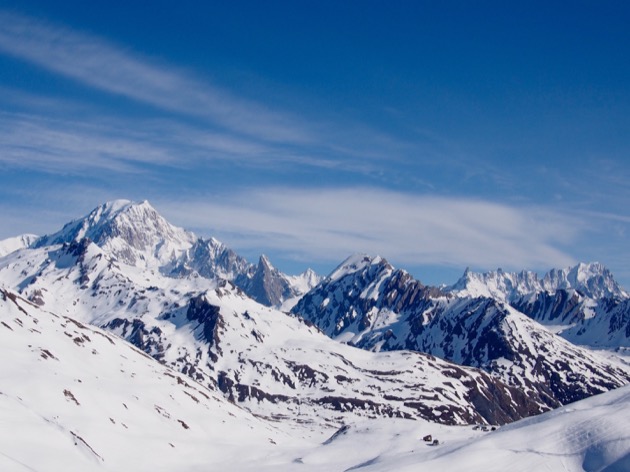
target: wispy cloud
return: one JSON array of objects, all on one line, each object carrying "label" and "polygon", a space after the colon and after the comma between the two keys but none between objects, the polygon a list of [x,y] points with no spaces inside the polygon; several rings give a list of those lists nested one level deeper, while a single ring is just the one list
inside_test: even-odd
[{"label": "wispy cloud", "polygon": [[185,70],[158,64],[99,38],[9,12],[0,11],[0,51],[76,80],[85,85],[116,94],[166,110],[209,119],[218,126],[263,140],[299,143],[311,141],[307,128],[299,124],[299,119],[295,116],[270,110],[262,105],[236,97],[204,80],[200,80]]},{"label": "wispy cloud", "polygon": [[579,227],[573,219],[543,208],[520,208],[478,200],[441,198],[411,195],[368,188],[305,190],[290,188],[272,188],[249,192],[215,202],[158,202],[158,208],[179,224],[223,237],[236,248],[267,248],[288,257],[314,261],[335,261],[355,252],[380,254],[401,265],[430,264],[458,266],[467,265],[484,268],[500,267],[511,268],[546,268],[571,264],[575,260],[562,247],[576,235]]},{"label": "wispy cloud", "polygon": [[68,121],[43,119],[27,115],[0,113],[0,141],[2,148],[0,155],[0,162],[19,168],[27,168],[56,173],[81,173],[88,169],[96,169],[123,172],[139,171],[138,165],[176,165],[176,158],[165,149],[154,144],[128,130],[121,130],[117,134],[113,128]]},{"label": "wispy cloud", "polygon": [[[110,171],[116,173],[141,173],[148,177],[152,169],[164,168],[199,169],[205,163],[222,161],[251,168],[282,169],[292,166],[301,170],[316,169],[367,174],[377,172],[381,165],[373,162],[363,162],[357,158],[344,158],[327,155],[321,151],[308,148],[298,149],[263,142],[226,132],[220,132],[168,118],[156,119],[132,119],[124,117],[103,116],[94,111],[89,120],[80,119],[81,113],[75,113],[77,118],[53,116],[47,117],[30,113],[0,112],[0,163],[19,169],[26,169],[55,174],[72,174],[89,176],[86,172]],[[47,100],[46,107],[57,105],[58,109],[71,108],[62,100],[57,101]]]},{"label": "wispy cloud", "polygon": [[[314,168],[340,170],[394,184],[409,172],[394,170],[410,159],[415,162],[424,161],[435,167],[444,168],[444,156],[436,157],[430,149],[432,144],[409,141],[337,115],[330,116],[323,122],[304,118],[301,113],[271,108],[258,101],[247,100],[215,85],[195,71],[167,64],[89,34],[14,13],[0,10],[0,52],[35,65],[47,71],[69,78],[86,87],[125,97],[159,110],[163,120],[150,123],[110,109],[103,110],[99,101],[81,96],[79,102],[30,94],[24,90],[2,89],[8,92],[1,100],[12,108],[24,111],[13,123],[7,115],[0,118],[9,125],[1,136],[5,163],[27,167],[30,163],[38,170],[54,172],[65,164],[68,169],[89,167],[123,171],[136,171],[143,160],[159,165],[193,166],[196,159],[238,159],[247,165],[283,168],[286,164]],[[431,188],[430,180],[414,177],[423,188]],[[101,118],[118,112],[117,120]],[[55,109],[57,100],[63,105]]]}]

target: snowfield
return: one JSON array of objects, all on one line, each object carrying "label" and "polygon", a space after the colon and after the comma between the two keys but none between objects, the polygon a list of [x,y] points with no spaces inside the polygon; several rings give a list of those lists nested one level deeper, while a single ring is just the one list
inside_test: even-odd
[{"label": "snowfield", "polygon": [[[111,333],[46,311],[4,289],[0,293],[0,341],[5,359],[0,365],[0,414],[3,426],[0,430],[0,471],[137,470],[166,471],[248,470],[301,471],[413,471],[421,465],[424,470],[517,471],[545,470],[628,471],[630,464],[630,387],[624,387],[489,432],[470,426],[446,426],[423,420],[377,418],[366,420],[352,418],[336,432],[322,423],[315,435],[313,421],[299,429],[293,422],[267,422],[226,401],[223,396],[166,367]],[[423,440],[428,434],[440,442],[436,445]]]},{"label": "snowfield", "polygon": [[238,468],[237,461],[256,462],[271,454],[274,443],[295,444],[295,440],[226,401],[223,397],[192,381],[188,377],[165,367],[119,338],[71,319],[40,310],[10,292],[2,291],[0,295],[0,343],[3,349],[3,361],[0,365],[0,414],[3,422],[0,431],[0,471],[181,470],[180,464],[185,464],[188,469],[203,468],[210,464]]},{"label": "snowfield", "polygon": [[424,470],[508,471],[587,471],[624,472],[630,470],[630,432],[627,427],[630,422],[630,387],[626,386],[614,391],[595,396],[535,417],[519,421],[488,434],[462,443],[446,444],[433,454],[428,454],[423,451],[401,454],[397,457],[386,458],[375,460],[373,466],[361,468],[362,471],[384,471],[388,470],[407,471],[417,470],[420,462]]}]

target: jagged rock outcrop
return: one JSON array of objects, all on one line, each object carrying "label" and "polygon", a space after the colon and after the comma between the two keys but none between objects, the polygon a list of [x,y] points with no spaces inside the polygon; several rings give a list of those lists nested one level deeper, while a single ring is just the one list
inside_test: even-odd
[{"label": "jagged rock outcrop", "polygon": [[267,256],[261,255],[255,271],[251,277],[245,277],[236,280],[236,283],[251,297],[258,302],[266,306],[280,306],[284,300],[294,297],[298,294],[285,275],[280,273],[276,268],[272,266]]}]

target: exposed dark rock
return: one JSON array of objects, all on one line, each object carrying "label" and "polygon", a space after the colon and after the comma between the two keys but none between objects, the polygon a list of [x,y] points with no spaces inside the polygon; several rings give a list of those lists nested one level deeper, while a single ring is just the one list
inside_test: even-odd
[{"label": "exposed dark rock", "polygon": [[274,306],[278,305],[285,299],[293,295],[292,288],[287,279],[276,269],[272,266],[267,258],[263,254],[260,258],[255,271],[251,276],[240,277],[235,280],[236,284],[244,290],[253,299],[266,306]]},{"label": "exposed dark rock", "polygon": [[197,322],[202,326],[202,334],[203,338],[208,344],[208,354],[214,363],[219,359],[217,354],[221,354],[220,341],[220,330],[225,326],[221,316],[219,307],[210,304],[203,295],[199,295],[190,299],[186,314],[186,318],[190,321]]}]

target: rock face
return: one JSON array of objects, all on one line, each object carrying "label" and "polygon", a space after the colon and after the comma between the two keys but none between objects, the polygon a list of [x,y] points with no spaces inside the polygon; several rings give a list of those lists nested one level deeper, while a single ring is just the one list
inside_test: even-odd
[{"label": "rock face", "polygon": [[271,264],[267,257],[262,255],[259,260],[258,264],[255,271],[251,277],[241,281],[237,280],[237,282],[250,297],[262,304],[266,306],[280,306],[284,300],[296,296],[297,292],[292,287],[287,277],[282,274],[275,268]]},{"label": "rock face", "polygon": [[314,323],[331,337],[355,344],[360,344],[361,335],[374,328],[388,326],[397,319],[397,314],[407,307],[422,303],[441,293],[439,289],[425,286],[411,277],[407,272],[394,269],[385,259],[358,254],[349,258],[336,269],[319,285],[300,300],[294,308],[293,312]]},{"label": "rock face", "polygon": [[[511,306],[506,301],[490,295],[496,287],[510,287],[498,293],[523,293],[536,285],[536,279],[526,274],[517,279],[501,278],[502,284],[475,286],[478,292],[485,291],[486,296],[466,294],[460,284],[459,293],[454,289],[442,292],[434,288],[425,287],[403,271],[396,270],[382,258],[361,255],[349,258],[318,286],[302,298],[292,311],[319,327],[331,337],[369,350],[388,351],[407,349],[429,353],[460,364],[481,368],[531,395],[538,395],[548,407],[554,407],[621,386],[630,380],[627,367],[609,360],[587,349],[573,345]],[[554,302],[546,305],[548,313],[560,312],[561,317],[570,319],[575,300],[564,293],[565,304],[554,309]]]}]

